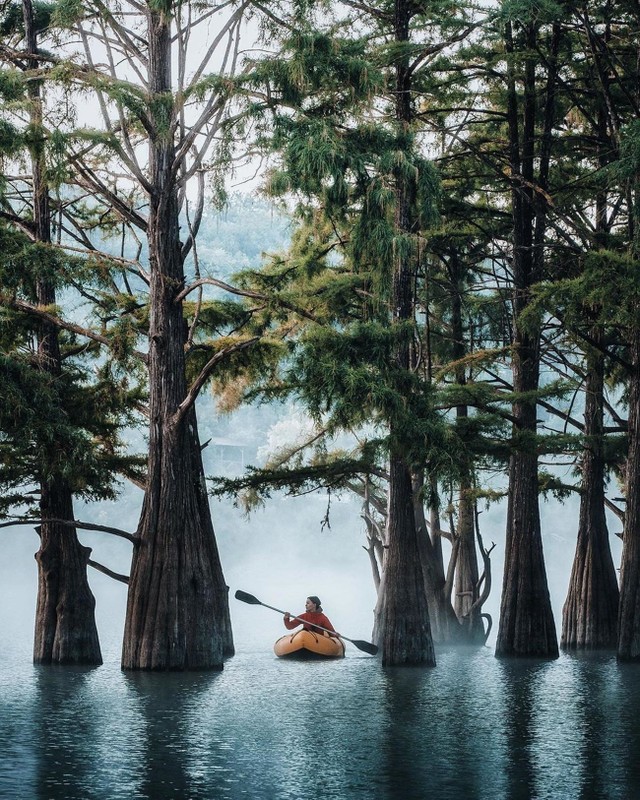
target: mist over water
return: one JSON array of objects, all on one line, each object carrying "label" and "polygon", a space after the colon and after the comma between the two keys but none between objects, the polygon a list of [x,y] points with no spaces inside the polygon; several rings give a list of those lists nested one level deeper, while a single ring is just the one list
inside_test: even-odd
[{"label": "mist over water", "polygon": [[[496,506],[480,515],[485,544],[493,542],[493,594],[487,608],[495,619],[489,646],[478,650],[438,650],[436,668],[382,669],[380,662],[347,644],[347,658],[337,662],[292,663],[275,659],[271,647],[284,630],[278,613],[230,599],[237,655],[219,672],[200,674],[123,674],[119,667],[127,588],[92,570],[90,574],[105,664],[95,669],[33,667],[31,659],[36,583],[36,534],[28,527],[1,530],[0,589],[0,798],[36,800],[263,798],[267,800],[379,798],[453,800],[628,800],[640,796],[640,667],[618,665],[611,654],[583,657],[563,656],[555,662],[499,661],[494,656],[504,545],[504,509]],[[212,502],[214,524],[230,594],[241,588],[269,604],[297,614],[309,594],[318,594],[335,628],[353,639],[370,637],[375,599],[358,503],[347,497],[331,499],[330,528],[321,526],[329,500],[324,493],[298,498],[275,497],[247,520],[228,500]],[[549,502],[541,505],[548,574],[558,633],[575,542],[577,508]],[[128,494],[120,502],[78,509],[78,517],[135,531],[139,497]],[[130,543],[101,533],[79,532],[83,542],[93,547],[92,557],[118,571],[129,572]],[[619,564],[619,543],[614,537],[615,559]]]}]

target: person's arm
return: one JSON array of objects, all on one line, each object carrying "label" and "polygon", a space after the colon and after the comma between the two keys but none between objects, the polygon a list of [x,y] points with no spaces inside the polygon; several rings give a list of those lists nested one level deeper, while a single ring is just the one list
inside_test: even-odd
[{"label": "person's arm", "polygon": [[285,627],[289,630],[292,630],[302,624],[299,618],[292,618],[291,612],[286,612],[283,619]]}]

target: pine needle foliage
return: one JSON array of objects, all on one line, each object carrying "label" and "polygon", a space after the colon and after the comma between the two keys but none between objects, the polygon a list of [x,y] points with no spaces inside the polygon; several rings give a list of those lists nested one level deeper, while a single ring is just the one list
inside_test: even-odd
[{"label": "pine needle foliage", "polygon": [[[37,350],[38,316],[15,309],[13,300],[35,303],[37,282],[45,280],[62,292],[69,287],[70,276],[86,285],[87,269],[83,259],[70,257],[59,248],[36,242],[8,226],[0,225],[0,244],[5,256],[0,262],[0,296],[4,302],[0,308],[0,483],[2,499],[0,513],[7,516],[21,506],[23,512],[38,516],[38,484],[63,480],[76,496],[89,500],[115,498],[121,481],[127,476],[137,481],[144,480],[144,460],[128,451],[121,437],[123,428],[135,422],[135,409],[146,399],[133,371],[118,368],[116,359],[106,362],[84,343],[79,348],[77,335],[69,331],[60,333],[62,372],[42,370]],[[60,308],[40,308],[54,318],[60,314]]]},{"label": "pine needle foliage", "polygon": [[[442,197],[440,176],[422,149],[418,127],[394,125],[392,77],[397,62],[422,58],[431,45],[427,15],[437,13],[431,6],[424,16],[414,8],[415,27],[426,41],[394,42],[383,10],[366,21],[375,31],[349,27],[350,19],[313,27],[312,15],[295,33],[278,41],[278,55],[256,63],[244,86],[266,99],[254,108],[262,144],[274,164],[265,183],[270,196],[295,198],[298,223],[290,250],[262,271],[244,274],[245,286],[284,292],[313,314],[313,321],[299,321],[276,384],[255,384],[248,397],[295,397],[330,434],[374,424],[394,433],[382,436],[386,448],[398,447],[415,468],[460,475],[462,468],[452,464],[451,453],[461,452],[460,441],[478,448],[483,426],[489,439],[503,437],[501,449],[490,443],[482,451],[505,457],[505,418],[479,402],[474,423],[455,425],[450,415],[461,394],[447,396],[433,384],[433,374],[423,367],[409,371],[396,366],[397,347],[423,348],[427,332],[413,320],[392,324],[390,303],[394,262],[411,263],[418,294],[415,314],[428,313],[434,331],[437,273],[426,254],[442,251],[442,205],[451,201]],[[411,186],[411,230],[398,228],[397,182]],[[472,240],[469,230],[450,233],[450,249]],[[487,385],[484,392],[497,406],[506,403]],[[442,22],[443,29],[460,31],[465,21]],[[419,69],[416,86],[426,87],[429,78]],[[479,264],[487,251],[479,249],[469,260]],[[422,291],[430,296],[422,306]]]}]

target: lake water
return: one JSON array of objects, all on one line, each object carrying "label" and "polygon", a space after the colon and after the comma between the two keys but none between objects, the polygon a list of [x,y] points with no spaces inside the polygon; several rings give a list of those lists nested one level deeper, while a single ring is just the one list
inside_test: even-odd
[{"label": "lake water", "polygon": [[437,668],[382,668],[379,661],[351,647],[343,661],[297,663],[277,660],[268,649],[238,645],[238,653],[221,672],[206,674],[122,674],[116,653],[109,653],[106,665],[95,669],[37,668],[28,663],[24,651],[0,653],[0,797],[41,800],[245,798],[291,800],[318,798],[419,798],[427,800],[632,799],[640,797],[640,667],[618,665],[612,656],[562,657],[556,662],[499,661],[490,649],[439,651]]}]

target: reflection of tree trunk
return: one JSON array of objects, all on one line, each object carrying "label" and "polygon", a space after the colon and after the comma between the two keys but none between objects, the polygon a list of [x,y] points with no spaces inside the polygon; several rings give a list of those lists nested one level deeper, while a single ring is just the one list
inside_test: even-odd
[{"label": "reflection of tree trunk", "polygon": [[[115,728],[105,724],[105,714],[111,710],[104,691],[101,704],[95,689],[96,673],[91,669],[76,668],[71,674],[66,670],[36,670],[28,685],[33,694],[30,717],[27,728],[24,712],[20,717],[20,726],[15,732],[23,734],[15,741],[20,741],[29,754],[39,753],[26,770],[24,754],[12,771],[18,780],[15,792],[6,792],[6,772],[2,781],[4,797],[23,798],[86,798],[113,793],[105,788],[105,776],[109,775],[111,766],[103,757],[103,747],[115,745],[109,739]],[[3,733],[5,737],[13,714],[3,714]]]},{"label": "reflection of tree trunk", "polygon": [[[640,327],[635,326],[631,331],[632,368],[631,372],[630,385],[628,432],[629,441],[626,468],[626,507],[624,525],[621,571],[620,602],[618,636],[618,659],[626,661],[640,661]],[[636,314],[640,305],[636,302]]]},{"label": "reflection of tree trunk", "polygon": [[585,446],[582,458],[582,487],[577,543],[567,598],[564,606],[561,646],[565,649],[615,648],[617,639],[617,623],[619,592],[610,547],[605,515],[603,408],[604,357],[594,350],[588,355],[585,394]]},{"label": "reflection of tree trunk", "polygon": [[150,270],[149,395],[150,424],[148,470],[148,481],[138,532],[141,542],[134,552],[129,591],[122,664],[124,669],[202,669],[220,667],[224,656],[233,653],[226,587],[217,550],[208,504],[194,408],[182,413],[180,408],[187,395],[185,349],[188,334],[181,305],[175,298],[185,284],[179,234],[178,200],[174,173],[174,145],[164,128],[171,123],[166,117],[166,98],[171,93],[171,34],[168,16],[158,11],[149,11],[149,89],[157,110],[156,135],[150,139],[150,173],[152,186],[148,230]]},{"label": "reflection of tree trunk", "polygon": [[[61,477],[40,481],[40,547],[36,555],[38,566],[38,586],[34,638],[34,662],[43,664],[58,663],[101,664],[102,660],[94,614],[95,601],[90,589],[87,576],[87,563],[90,551],[78,542],[75,528],[50,522],[54,519],[74,520],[72,491]],[[50,209],[42,135],[42,104],[38,82],[32,80],[29,91],[31,104],[30,119],[33,134],[31,147],[33,190],[33,223],[35,240],[44,244],[50,244]],[[38,367],[53,378],[59,379],[62,372],[62,361],[57,328],[42,321],[38,334]],[[27,51],[37,55],[37,37],[31,0],[23,0],[23,13]],[[56,304],[54,284],[40,277],[36,282],[37,303],[44,308]],[[51,461],[58,461],[66,443],[58,441],[51,449]]]},{"label": "reflection of tree trunk", "polygon": [[535,739],[539,708],[536,704],[537,696],[537,672],[535,668],[527,665],[524,670],[516,673],[505,671],[499,684],[504,688],[504,715],[503,720],[505,743],[509,757],[506,764],[505,796],[514,800],[523,800],[536,797],[537,781],[537,771],[532,759],[533,743]]}]

